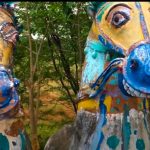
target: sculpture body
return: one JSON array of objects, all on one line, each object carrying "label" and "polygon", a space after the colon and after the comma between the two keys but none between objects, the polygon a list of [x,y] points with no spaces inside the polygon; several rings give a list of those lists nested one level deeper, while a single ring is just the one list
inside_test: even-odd
[{"label": "sculpture body", "polygon": [[[56,140],[58,145],[65,145],[63,150],[140,150],[150,150],[150,115],[148,107],[149,107],[150,89],[150,9],[150,2],[93,2],[88,6],[88,11],[94,20],[86,42],[85,53],[85,60],[82,75],[80,89],[78,94],[79,100],[77,104],[78,108],[78,111],[76,119],[74,123],[71,127],[66,127],[49,139],[45,147],[45,150],[61,149],[61,147],[56,147]],[[68,141],[62,140],[66,137],[70,137]]]},{"label": "sculpture body", "polygon": [[150,97],[150,72],[149,74],[150,66],[149,64],[150,60],[150,39],[149,35],[150,31],[150,3],[146,2],[93,2],[89,7],[89,12],[93,19],[93,23],[87,39],[85,50],[85,61],[83,69],[80,91],[78,95],[79,99],[78,106],[78,111],[83,110],[93,112],[97,112],[99,108],[99,114],[96,127],[91,137],[88,138],[86,142],[89,144],[88,149],[93,150],[108,150],[112,149],[117,150],[146,150],[150,149],[150,130],[149,121],[148,100]]},{"label": "sculpture body", "polygon": [[28,146],[25,134],[24,133],[24,129],[23,124],[21,119],[22,115],[19,103],[19,97],[17,92],[17,88],[19,84],[19,80],[13,77],[13,52],[19,35],[18,30],[18,25],[16,21],[16,19],[13,13],[13,3],[9,3],[1,2],[0,5],[0,149],[3,150],[21,150],[30,149]]}]

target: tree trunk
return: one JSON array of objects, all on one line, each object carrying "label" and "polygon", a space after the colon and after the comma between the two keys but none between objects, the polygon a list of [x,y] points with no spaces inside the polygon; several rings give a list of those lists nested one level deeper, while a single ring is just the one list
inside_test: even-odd
[{"label": "tree trunk", "polygon": [[27,25],[28,35],[29,45],[30,61],[30,72],[29,87],[29,107],[30,117],[30,121],[31,137],[31,141],[33,150],[38,150],[39,148],[39,144],[37,134],[37,129],[36,125],[37,126],[35,118],[34,102],[33,95],[33,70],[34,72],[33,68],[34,70],[33,63],[32,47],[32,42],[30,28],[30,21],[28,13],[28,1],[26,4],[27,13],[26,17],[27,15]]}]

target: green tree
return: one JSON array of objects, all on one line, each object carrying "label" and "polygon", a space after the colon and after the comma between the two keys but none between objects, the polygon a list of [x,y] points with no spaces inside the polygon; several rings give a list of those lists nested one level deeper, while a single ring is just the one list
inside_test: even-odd
[{"label": "green tree", "polygon": [[[22,102],[26,102],[29,104],[30,116],[31,141],[35,141],[32,139],[36,139],[38,144],[37,134],[38,110],[39,106],[40,107],[39,103],[40,89],[41,85],[46,83],[46,79],[57,80],[61,81],[60,82],[61,89],[67,100],[72,104],[75,111],[76,111],[75,99],[79,88],[79,84],[81,73],[82,65],[84,58],[83,52],[84,46],[91,22],[88,18],[86,10],[87,3],[79,2],[20,2],[18,11],[16,13],[19,19],[19,22],[23,24],[24,28],[22,33],[20,37],[20,41],[14,54],[15,55],[14,60],[14,72],[17,77],[21,80],[20,91]],[[38,149],[37,143],[33,149]]]}]

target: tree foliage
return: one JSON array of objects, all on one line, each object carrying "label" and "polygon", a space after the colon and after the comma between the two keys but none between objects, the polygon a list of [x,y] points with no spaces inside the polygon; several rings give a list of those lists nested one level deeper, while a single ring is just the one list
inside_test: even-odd
[{"label": "tree foliage", "polygon": [[[29,104],[29,92],[31,84],[33,84],[33,100],[34,114],[37,122],[38,121],[38,117],[39,99],[40,87],[42,84],[46,84],[47,80],[54,80],[59,81],[60,85],[60,89],[63,93],[68,101],[72,104],[75,111],[76,111],[75,105],[75,101],[76,95],[79,89],[79,84],[81,73],[82,65],[84,58],[83,51],[86,39],[88,33],[90,28],[91,20],[89,19],[86,11],[87,3],[79,2],[20,2],[19,7],[16,12],[20,23],[24,26],[23,31],[20,36],[20,40],[17,46],[17,49],[14,53],[14,74],[21,80],[21,84],[19,90],[23,104],[25,102]],[[32,47],[32,53],[29,44],[29,30],[27,24],[27,9],[30,22],[29,28],[30,28]],[[31,71],[33,74],[33,83],[30,82],[31,76]],[[32,65],[30,65],[31,60],[30,51],[32,54]]]}]

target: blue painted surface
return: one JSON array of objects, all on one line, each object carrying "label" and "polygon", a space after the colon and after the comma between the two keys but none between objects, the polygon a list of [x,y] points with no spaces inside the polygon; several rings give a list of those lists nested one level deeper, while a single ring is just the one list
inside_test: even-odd
[{"label": "blue painted surface", "polygon": [[[1,97],[5,99],[4,101],[0,102],[0,108],[3,108],[7,106],[8,105],[9,105],[10,100],[13,99],[14,99],[16,103],[19,101],[19,100],[16,90],[12,90],[13,85],[14,87],[14,82],[10,80],[12,80],[11,77],[5,68],[1,66],[0,69],[0,89]],[[16,84],[16,88],[19,83],[19,81],[15,79]]]},{"label": "blue painted surface", "polygon": [[[95,98],[104,88],[104,87],[106,84],[106,83],[111,75],[119,69],[116,68],[114,68],[106,74],[103,79],[101,83],[99,83],[101,84],[97,86],[99,86],[95,93],[91,93],[90,96],[91,98]],[[93,86],[95,84],[94,82]]]},{"label": "blue painted surface", "polygon": [[103,45],[112,51],[119,53],[124,56],[125,56],[125,51],[123,50],[124,49],[114,44],[110,41],[109,41],[106,39],[102,37],[104,36],[100,35],[98,37],[101,43],[103,43]]},{"label": "blue painted surface", "polygon": [[[124,77],[126,81],[127,81],[129,85],[138,91],[145,93],[150,93],[150,76],[149,72],[150,68],[149,61],[150,63],[150,44],[141,44],[133,50],[132,50],[130,54],[127,58],[127,64],[128,65],[124,66]],[[137,66],[135,69],[133,69],[130,67],[132,64],[132,60],[134,59],[138,65]]]},{"label": "blue painted surface", "polygon": [[19,86],[20,82],[20,80],[16,78],[14,78],[14,87],[18,88],[17,87]]},{"label": "blue painted surface", "polygon": [[0,70],[0,89],[1,97],[5,99],[6,100],[0,103],[1,104],[0,107],[1,108],[5,107],[9,102],[11,99],[12,92],[10,91],[12,91],[11,88],[12,88],[11,85],[12,84],[13,84],[12,80],[11,82],[10,79],[6,71],[2,70]]},{"label": "blue painted surface", "polygon": [[91,93],[90,96],[91,98],[95,98],[103,89],[107,82],[110,77],[114,73],[117,71],[118,71],[118,66],[122,61],[122,59],[121,58],[117,58],[113,60],[112,60],[105,70],[99,75],[97,79],[91,86],[92,90],[93,89],[97,86],[98,86],[98,89],[94,92],[96,93]]},{"label": "blue painted surface", "polygon": [[106,113],[107,109],[104,103],[103,103],[105,99],[105,97],[106,95],[102,93],[102,95],[100,97],[99,108],[100,106],[100,116],[95,130],[93,134],[92,141],[90,147],[91,150],[100,150],[101,144],[103,140],[104,136],[102,132],[102,127],[106,124],[107,120],[106,117]]},{"label": "blue painted surface", "polygon": [[139,2],[135,2],[136,6],[140,13],[140,20],[141,26],[143,33],[145,39],[148,39],[149,38],[149,34],[147,26],[145,20],[144,15],[142,10],[141,5]]}]

